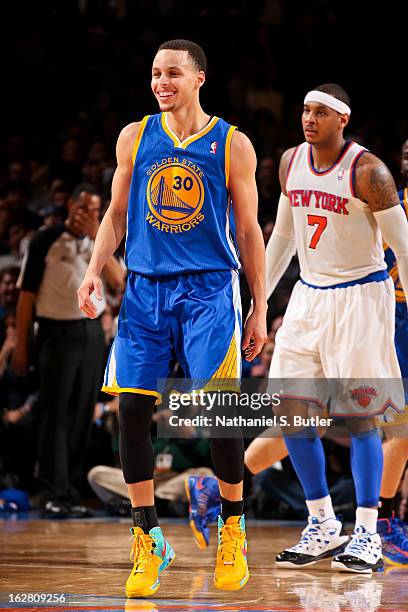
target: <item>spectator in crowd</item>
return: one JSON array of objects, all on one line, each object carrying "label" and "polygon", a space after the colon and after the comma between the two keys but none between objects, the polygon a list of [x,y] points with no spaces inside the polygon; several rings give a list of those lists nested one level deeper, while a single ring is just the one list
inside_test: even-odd
[{"label": "spectator in crowd", "polygon": [[[32,377],[21,379],[12,372],[9,364],[11,356],[16,344],[16,324],[14,310],[9,309],[4,321],[5,335],[0,350],[0,467],[0,471],[6,474],[10,484],[31,492],[34,492],[34,466],[36,458],[36,444],[37,438],[35,416],[32,412],[32,408],[35,403],[35,382]],[[13,289],[16,278],[13,272]]]},{"label": "spectator in crowd", "polygon": [[28,165],[21,161],[13,161],[8,166],[8,177],[9,181],[14,182],[21,181],[27,183],[30,178]]},{"label": "spectator in crowd", "polygon": [[[100,197],[91,185],[79,184],[68,201],[68,216],[64,224],[47,228],[37,233],[31,241],[20,279],[21,289],[17,309],[17,341],[12,360],[14,371],[22,377],[26,374],[28,359],[28,338],[35,308],[38,324],[38,356],[40,385],[39,440],[39,477],[41,488],[41,499],[45,517],[85,516],[88,510],[79,504],[78,485],[83,457],[102,374],[104,351],[104,337],[100,319],[105,307],[104,295],[98,295],[97,306],[99,317],[94,320],[87,320],[78,309],[76,291],[91,257],[93,242],[99,225]],[[104,279],[114,287],[120,287],[124,281],[124,272],[113,256],[104,268]]]},{"label": "spectator in crowd", "polygon": [[41,213],[42,210],[50,206],[57,206],[62,208],[66,207],[70,193],[69,192],[68,184],[60,178],[55,178],[51,183],[45,194],[41,194],[41,196],[31,201],[28,206],[33,213]]},{"label": "spectator in crowd", "polygon": [[8,361],[16,345],[15,313],[9,310],[7,314],[4,318],[4,333],[3,331],[4,339],[0,351],[0,378],[2,378],[8,364]]},{"label": "spectator in crowd", "polygon": [[15,180],[8,183],[5,188],[4,193],[4,197],[0,199],[0,270],[8,266],[20,266],[29,239],[34,231],[40,224],[37,216],[29,211],[27,207],[29,202],[30,188],[28,184],[22,181]]},{"label": "spectator in crowd", "polygon": [[16,288],[16,284],[19,274],[19,268],[12,266],[4,268],[0,271],[0,342],[4,339],[4,333],[3,322],[8,313],[15,311],[18,297],[18,289]]},{"label": "spectator in crowd", "polygon": [[10,225],[8,233],[8,242],[9,252],[0,256],[0,271],[7,267],[20,267],[29,241],[33,233],[33,229],[27,215],[22,215],[19,219],[15,219]]},{"label": "spectator in crowd", "polygon": [[9,182],[6,186],[5,191],[5,196],[6,200],[14,214],[26,210],[29,200],[31,194],[29,185],[27,182],[20,180],[14,180]]},{"label": "spectator in crowd", "polygon": [[66,211],[65,206],[51,205],[44,208],[40,211],[40,215],[43,220],[43,227],[46,228],[57,226],[62,224],[66,217]]},{"label": "spectator in crowd", "polygon": [[12,206],[5,196],[6,195],[0,195],[0,255],[8,252],[8,232],[9,226],[11,222],[12,216]]},{"label": "spectator in crowd", "polygon": [[70,185],[73,185],[77,183],[81,180],[82,176],[83,149],[81,142],[77,139],[72,137],[64,141],[61,146],[60,155],[50,168],[51,175],[60,177]]}]

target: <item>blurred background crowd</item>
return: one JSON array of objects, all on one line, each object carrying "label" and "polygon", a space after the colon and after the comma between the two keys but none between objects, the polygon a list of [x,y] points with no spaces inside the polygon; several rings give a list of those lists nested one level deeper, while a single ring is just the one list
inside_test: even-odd
[{"label": "blurred background crowd", "polygon": [[[253,141],[258,157],[259,217],[266,243],[273,228],[279,194],[278,167],[281,151],[302,141],[300,117],[305,92],[323,82],[339,82],[351,95],[352,119],[347,136],[366,146],[386,162],[400,187],[400,151],[408,132],[408,121],[404,100],[392,69],[403,55],[403,7],[399,19],[385,11],[373,29],[373,15],[355,2],[352,14],[346,1],[341,11],[326,0],[305,1],[299,11],[294,3],[277,0],[208,1],[187,4],[174,0],[33,0],[29,2],[14,0],[0,26],[4,114],[0,142],[0,489],[17,488],[29,492],[32,501],[44,509],[50,499],[61,501],[62,494],[47,497],[38,462],[38,441],[48,434],[42,428],[44,414],[38,400],[42,373],[38,334],[44,321],[29,320],[26,351],[16,345],[16,310],[21,289],[36,294],[52,263],[51,249],[61,238],[60,227],[67,228],[78,247],[76,256],[87,257],[83,239],[93,240],[99,220],[109,204],[111,180],[115,167],[115,144],[122,126],[157,111],[149,86],[151,61],[159,44],[171,38],[189,38],[201,44],[208,55],[207,83],[201,94],[205,112],[221,116],[244,131]],[[68,487],[75,490],[59,515],[75,515],[75,504],[85,497],[92,506],[97,504],[85,476],[95,465],[118,466],[117,401],[100,393],[96,398],[81,435],[86,436],[80,471]],[[252,364],[244,364],[245,376],[266,377],[277,331],[299,271],[295,258],[270,301],[268,317],[269,337],[261,356]],[[174,475],[190,468],[211,467],[209,448],[204,441],[199,448],[186,441],[157,441],[158,475],[170,470]],[[106,353],[113,339],[126,275],[119,250],[114,278],[107,278],[104,309],[99,318]],[[262,516],[286,517],[303,515],[289,504],[269,502],[268,485],[258,497],[253,511]],[[332,482],[350,476],[344,448],[330,442]],[[184,514],[185,507],[163,497],[162,513]],[[30,264],[29,245],[35,239],[40,246],[34,264]],[[68,413],[74,413],[77,399],[74,391],[68,399]],[[243,309],[247,310],[250,296],[243,280]],[[35,289],[27,278],[27,268],[39,277]],[[294,479],[288,459],[279,466]],[[51,236],[44,251],[37,235]],[[103,374],[102,367],[93,384],[98,389]],[[69,417],[64,427],[68,431],[75,419]],[[87,197],[98,198],[90,207]],[[121,512],[120,503],[110,511]]]}]

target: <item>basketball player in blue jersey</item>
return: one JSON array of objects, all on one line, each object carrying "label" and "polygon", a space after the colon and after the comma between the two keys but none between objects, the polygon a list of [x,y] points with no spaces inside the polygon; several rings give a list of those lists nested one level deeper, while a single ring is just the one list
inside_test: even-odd
[{"label": "basketball player in blue jersey", "polygon": [[[383,429],[387,440],[383,443],[384,465],[380,501],[378,528],[383,544],[383,554],[386,561],[390,564],[408,566],[408,534],[405,526],[395,515],[395,497],[408,460],[407,413],[390,420],[378,418],[378,423]],[[401,370],[402,377],[408,380],[408,318],[406,297],[400,280],[396,257],[391,248],[386,245],[385,252],[385,258],[389,273],[394,282],[396,303],[396,322],[395,341],[398,359]],[[401,172],[404,182],[404,186],[399,192],[400,204],[406,216],[408,216],[408,140],[402,145],[401,156]],[[405,401],[408,406],[408,398],[406,393]]]},{"label": "basketball player in blue jersey", "polygon": [[[91,318],[96,315],[91,293],[100,298],[102,270],[109,256],[114,253],[126,232],[126,259],[129,275],[120,315],[118,329],[106,369],[104,391],[120,395],[120,457],[132,505],[134,566],[126,584],[127,597],[151,596],[160,587],[159,575],[174,559],[174,551],[160,529],[154,504],[153,479],[154,456],[149,432],[155,403],[159,398],[157,379],[169,377],[177,358],[187,378],[213,380],[240,378],[241,318],[238,273],[241,261],[253,298],[254,308],[246,323],[242,348],[251,360],[259,353],[266,339],[266,315],[264,250],[261,230],[257,222],[256,155],[248,138],[220,118],[207,115],[200,106],[199,92],[205,81],[206,59],[202,48],[190,41],[176,40],[161,45],[153,61],[151,86],[161,112],[129,125],[120,134],[117,145],[118,166],[112,183],[112,199],[97,236],[92,259],[78,294],[80,308]],[[218,521],[219,537],[214,583],[219,589],[236,590],[245,586],[249,576],[246,555],[245,522],[243,512],[243,441],[240,433],[234,438],[212,440],[212,456],[221,494],[221,514]],[[232,210],[236,229],[235,236],[231,230]]]},{"label": "basketball player in blue jersey", "polygon": [[[266,251],[267,267],[267,297],[271,294],[297,249],[302,277],[294,288],[282,325],[277,333],[270,373],[270,378],[307,379],[397,379],[396,406],[403,410],[404,401],[394,340],[395,301],[393,287],[386,268],[382,246],[382,236],[395,253],[402,287],[406,293],[408,289],[408,222],[401,207],[393,179],[384,164],[364,148],[344,139],[343,133],[351,114],[349,98],[343,88],[334,84],[325,84],[309,92],[305,98],[302,119],[305,142],[283,154],[280,165],[281,195],[275,227]],[[349,419],[351,442],[351,465],[356,489],[357,507],[355,529],[349,541],[334,513],[326,479],[323,447],[315,428],[304,426],[300,431],[292,428],[283,431],[288,452],[304,490],[309,513],[309,521],[298,544],[280,553],[276,560],[280,567],[305,567],[332,556],[333,569],[363,573],[380,570],[383,566],[380,536],[377,532],[378,505],[383,464],[382,449],[374,418],[367,412],[364,418]],[[372,401],[376,405],[376,389],[359,385],[356,389],[350,385],[343,413],[361,414]],[[307,413],[303,387],[281,406],[282,413]],[[293,398],[298,398],[294,407]]]}]

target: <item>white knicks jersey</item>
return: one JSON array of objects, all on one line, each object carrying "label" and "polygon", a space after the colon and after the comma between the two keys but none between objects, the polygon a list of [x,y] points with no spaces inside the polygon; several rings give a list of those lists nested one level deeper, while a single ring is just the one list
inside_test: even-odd
[{"label": "white knicks jersey", "polygon": [[292,210],[296,244],[302,280],[309,284],[324,287],[361,279],[372,273],[386,270],[381,234],[373,214],[367,205],[356,197],[354,186],[356,161],[366,149],[353,142],[347,142],[335,163],[327,170],[319,172],[313,167],[312,147],[305,142],[296,149],[289,166],[286,187]]}]

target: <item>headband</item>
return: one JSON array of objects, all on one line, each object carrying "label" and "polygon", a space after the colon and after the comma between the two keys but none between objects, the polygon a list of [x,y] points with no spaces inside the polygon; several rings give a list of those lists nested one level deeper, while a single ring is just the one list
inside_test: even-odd
[{"label": "headband", "polygon": [[307,104],[309,102],[313,102],[320,103],[332,109],[341,114],[346,114],[351,115],[351,110],[349,106],[343,102],[339,100],[333,96],[323,92],[314,90],[308,92],[304,100],[304,104]]}]

